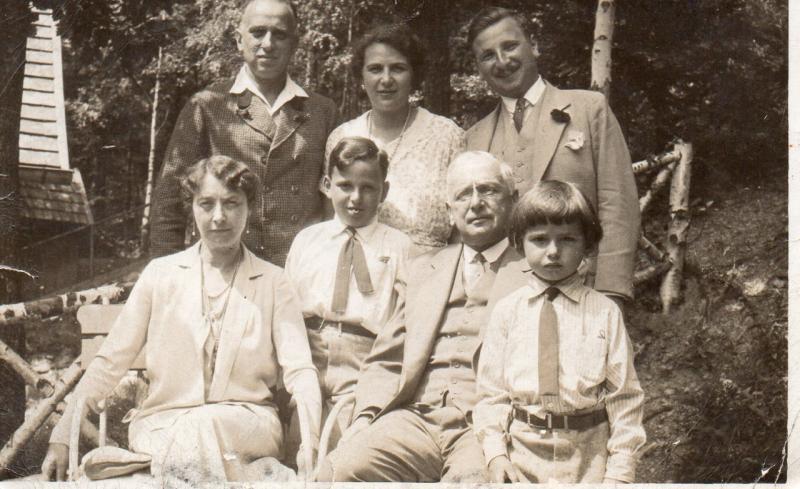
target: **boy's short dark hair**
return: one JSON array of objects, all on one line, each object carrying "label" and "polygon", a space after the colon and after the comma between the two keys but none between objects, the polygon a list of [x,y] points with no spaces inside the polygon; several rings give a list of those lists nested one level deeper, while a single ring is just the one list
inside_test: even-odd
[{"label": "boy's short dark hair", "polygon": [[360,161],[379,165],[384,181],[387,178],[389,162],[386,152],[378,148],[376,144],[371,140],[367,138],[354,136],[344,138],[339,141],[331,152],[327,169],[327,175],[331,178],[334,167],[343,172],[343,169],[357,161]]},{"label": "boy's short dark hair", "polygon": [[421,40],[406,23],[401,22],[386,24],[380,24],[372,27],[355,42],[352,46],[353,57],[350,66],[356,80],[363,80],[362,71],[364,66],[366,49],[375,44],[385,44],[393,48],[406,57],[411,68],[412,84],[412,89],[419,89],[424,78],[425,64],[425,49]]},{"label": "boy's short dark hair", "polygon": [[246,164],[224,155],[216,155],[198,161],[187,170],[180,182],[183,196],[185,203],[190,203],[202,184],[202,182],[206,175],[212,175],[223,183],[226,188],[233,191],[240,190],[244,192],[249,207],[252,207],[256,199],[257,190],[259,186],[259,178]]},{"label": "boy's short dark hair", "polygon": [[545,224],[564,224],[576,222],[580,223],[586,243],[587,250],[595,250],[603,234],[597,215],[591,204],[575,184],[554,180],[539,182],[523,195],[513,209],[509,229],[509,239],[514,247],[522,252],[525,233],[532,227]]}]

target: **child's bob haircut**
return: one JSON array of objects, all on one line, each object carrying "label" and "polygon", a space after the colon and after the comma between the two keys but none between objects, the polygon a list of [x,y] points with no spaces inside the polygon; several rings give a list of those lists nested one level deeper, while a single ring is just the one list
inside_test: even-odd
[{"label": "child's bob haircut", "polygon": [[376,144],[371,140],[365,137],[353,137],[345,137],[338,142],[330,154],[327,172],[328,177],[332,177],[333,169],[336,168],[343,172],[343,169],[357,161],[360,161],[378,165],[384,180],[387,178],[389,162],[386,152],[378,148]]},{"label": "child's bob haircut", "polygon": [[586,243],[587,252],[595,251],[603,233],[596,213],[581,191],[574,184],[555,180],[539,182],[521,197],[512,212],[509,230],[509,238],[513,246],[522,252],[525,234],[532,227],[545,224],[566,224],[576,222],[580,223]]}]

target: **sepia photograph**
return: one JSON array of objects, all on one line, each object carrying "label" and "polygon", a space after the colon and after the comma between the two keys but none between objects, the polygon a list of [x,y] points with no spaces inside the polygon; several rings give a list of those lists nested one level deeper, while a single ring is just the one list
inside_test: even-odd
[{"label": "sepia photograph", "polygon": [[798,53],[797,3],[771,0],[4,0],[0,15],[0,313],[0,486],[40,487],[59,482],[169,488],[349,483],[548,484],[778,484],[797,482],[792,395],[789,322],[799,303],[795,249],[800,208],[790,204],[800,142],[797,108],[791,105],[790,58]]}]

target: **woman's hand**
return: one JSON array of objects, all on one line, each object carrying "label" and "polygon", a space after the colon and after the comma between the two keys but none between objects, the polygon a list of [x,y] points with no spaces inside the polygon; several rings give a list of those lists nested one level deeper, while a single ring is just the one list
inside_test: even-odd
[{"label": "woman's hand", "polygon": [[490,462],[488,468],[491,483],[504,483],[509,482],[514,483],[519,481],[515,471],[508,457],[503,455],[493,458]]},{"label": "woman's hand", "polygon": [[67,474],[69,450],[67,444],[57,443],[50,443],[48,449],[47,453],[42,464],[42,480],[49,481],[65,481]]}]

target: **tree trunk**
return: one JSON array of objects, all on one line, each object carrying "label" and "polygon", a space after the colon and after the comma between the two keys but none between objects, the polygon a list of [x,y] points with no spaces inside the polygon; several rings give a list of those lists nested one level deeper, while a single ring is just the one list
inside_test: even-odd
[{"label": "tree trunk", "polygon": [[691,144],[680,141],[675,146],[681,153],[681,159],[674,171],[669,199],[670,220],[666,243],[666,251],[672,264],[661,285],[660,293],[663,313],[667,314],[680,299],[687,238],[691,214],[689,204],[690,193],[691,167],[693,156],[693,149]]},{"label": "tree trunk", "polygon": [[150,131],[150,146],[148,160],[147,177],[145,191],[145,197],[141,227],[141,237],[140,246],[143,254],[146,254],[149,241],[149,222],[150,206],[152,195],[154,180],[154,169],[156,149],[157,123],[157,118],[159,102],[160,82],[160,75],[162,56],[162,47],[159,47],[152,109]]},{"label": "tree trunk", "polygon": [[306,49],[305,85],[305,87],[312,90],[316,90],[317,86],[317,67],[316,56],[313,44],[313,39],[309,34]]},{"label": "tree trunk", "polygon": [[610,100],[610,94],[612,59],[612,49],[615,14],[615,0],[599,0],[598,4],[594,34],[594,43],[592,51],[591,68],[591,89],[602,92]]},{"label": "tree trunk", "polygon": [[125,158],[127,171],[126,176],[126,180],[127,184],[126,189],[126,195],[125,210],[129,209],[134,206],[133,199],[134,173],[132,153],[132,131],[127,131],[127,140],[125,150]]},{"label": "tree trunk", "polygon": [[[0,199],[0,264],[9,266],[0,270],[0,304],[5,304],[19,300],[19,283],[24,275],[13,270],[18,261],[14,256],[18,246],[18,180],[20,116],[26,47],[26,40],[33,17],[27,0],[4,1],[1,17],[3,21],[0,30],[0,53],[4,61],[0,66],[0,82],[2,89],[0,102]],[[25,405],[25,383],[7,364],[0,362],[0,442],[5,443],[24,419]],[[24,354],[25,338],[23,324],[0,330],[0,339],[20,353]]]}]

